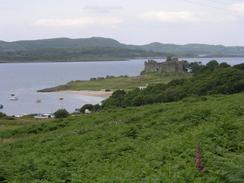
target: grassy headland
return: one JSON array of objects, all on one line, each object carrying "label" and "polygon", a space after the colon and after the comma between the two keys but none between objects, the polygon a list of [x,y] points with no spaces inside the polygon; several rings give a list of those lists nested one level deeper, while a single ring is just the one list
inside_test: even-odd
[{"label": "grassy headland", "polygon": [[[169,183],[190,182],[197,182],[201,183],[210,182],[242,182],[244,170],[244,122],[244,93],[230,95],[210,96],[203,100],[199,97],[190,97],[178,102],[142,106],[123,109],[111,109],[88,115],[73,116],[69,118],[39,123],[34,118],[32,122],[22,123],[31,119],[12,120],[0,119],[0,181],[5,182],[31,183],[36,182],[165,182]],[[204,173],[199,173],[195,164],[195,151],[198,144],[201,148],[202,162],[204,169]]]},{"label": "grassy headland", "polygon": [[55,87],[39,90],[39,92],[48,92],[61,91],[70,90],[74,91],[85,90],[92,90],[96,91],[105,89],[110,90],[116,90],[121,89],[128,90],[136,88],[140,86],[145,86],[148,84],[168,83],[170,81],[176,79],[187,78],[191,76],[190,74],[159,74],[153,73],[155,74],[149,74],[133,77],[119,76],[121,77],[111,77],[111,76],[104,78],[95,78],[88,81],[72,81],[64,85],[62,85]]}]

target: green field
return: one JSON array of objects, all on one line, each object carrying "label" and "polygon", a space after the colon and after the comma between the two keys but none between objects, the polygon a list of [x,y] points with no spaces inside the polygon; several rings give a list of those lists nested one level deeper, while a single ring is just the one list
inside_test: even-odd
[{"label": "green field", "polygon": [[[30,118],[11,120],[0,119],[0,182],[34,183],[47,182],[79,182],[83,183],[102,182],[106,183],[119,182],[146,182],[181,183],[188,182],[201,183],[244,182],[244,93],[230,95],[219,95],[204,97],[190,97],[178,102],[148,105],[140,107],[131,107],[123,109],[109,109],[89,115],[72,116],[66,119],[46,121],[42,122]],[[199,173],[195,166],[195,150],[198,143],[201,147],[203,157],[204,173]]]},{"label": "green field", "polygon": [[39,91],[46,92],[54,91],[71,90],[77,91],[82,90],[98,90],[107,89],[114,90],[121,89],[128,90],[139,87],[140,86],[144,86],[148,84],[167,83],[173,79],[177,79],[186,78],[191,76],[191,74],[158,74],[154,74],[150,73],[152,74],[148,74],[135,77],[124,77],[124,76],[109,78],[92,80],[88,81],[72,81],[64,85],[59,86],[42,90]]}]

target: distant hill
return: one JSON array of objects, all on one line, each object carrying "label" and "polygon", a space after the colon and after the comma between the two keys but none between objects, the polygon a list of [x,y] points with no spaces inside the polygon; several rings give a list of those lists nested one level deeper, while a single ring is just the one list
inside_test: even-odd
[{"label": "distant hill", "polygon": [[228,56],[232,57],[237,56],[243,56],[244,54],[244,46],[228,46],[218,45],[198,44],[190,44],[182,45],[168,44],[156,43],[157,42],[146,45],[144,45],[140,47],[142,50],[158,52],[163,52],[170,53],[181,56],[200,56],[198,55],[207,56],[216,56],[223,57]]},{"label": "distant hill", "polygon": [[38,40],[20,41],[10,42],[0,41],[0,62],[17,62],[52,61],[82,61],[105,60],[122,60],[138,58],[166,57],[170,55],[195,57],[200,55],[205,56],[218,56],[222,57],[227,56],[244,56],[244,47],[227,47],[220,45],[191,44],[182,45],[155,43],[144,45],[131,45],[123,44],[113,39],[98,37],[94,37],[90,38],[76,39],[61,38]]}]

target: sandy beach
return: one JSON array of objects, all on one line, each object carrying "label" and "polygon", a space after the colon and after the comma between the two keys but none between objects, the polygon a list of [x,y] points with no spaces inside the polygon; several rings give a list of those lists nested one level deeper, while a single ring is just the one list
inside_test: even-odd
[{"label": "sandy beach", "polygon": [[113,92],[111,91],[107,92],[103,90],[95,91],[90,90],[86,90],[74,91],[68,90],[66,91],[59,91],[61,92],[65,92],[69,93],[78,94],[84,96],[89,96],[100,97],[107,98],[111,96]]}]

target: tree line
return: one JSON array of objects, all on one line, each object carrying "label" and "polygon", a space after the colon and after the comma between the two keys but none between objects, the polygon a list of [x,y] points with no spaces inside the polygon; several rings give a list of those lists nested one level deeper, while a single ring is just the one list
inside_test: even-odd
[{"label": "tree line", "polygon": [[232,94],[242,92],[244,91],[244,64],[236,65],[232,67],[226,63],[219,64],[217,61],[213,60],[204,65],[198,62],[191,63],[185,62],[185,70],[187,70],[193,74],[193,77],[184,79],[179,79],[173,80],[167,84],[158,84],[150,85],[145,89],[141,90],[137,88],[131,91],[127,92],[123,90],[118,90],[114,92],[112,96],[103,102],[102,108],[117,107],[139,106],[149,104],[165,102],[169,102],[178,101],[186,97],[193,96],[203,96],[215,94]]}]

